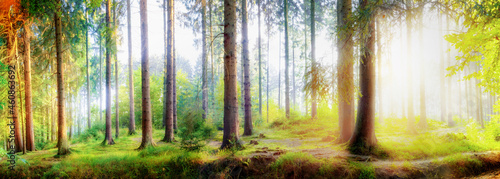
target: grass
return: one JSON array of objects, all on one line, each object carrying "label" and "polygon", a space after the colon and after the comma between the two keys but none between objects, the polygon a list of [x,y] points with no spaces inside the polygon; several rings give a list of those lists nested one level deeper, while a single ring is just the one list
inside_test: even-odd
[{"label": "grass", "polygon": [[[116,145],[101,145],[103,138],[103,126],[97,125],[71,140],[71,155],[56,159],[55,141],[46,143],[41,147],[44,149],[19,156],[29,162],[25,163],[19,160],[15,171],[8,171],[4,156],[0,167],[0,174],[10,177],[55,178],[84,178],[93,177],[116,178],[134,178],[138,177],[155,178],[179,178],[220,177],[225,178],[239,176],[262,178],[289,178],[293,177],[308,178],[374,178],[382,176],[423,176],[421,167],[411,161],[430,159],[428,168],[439,171],[433,172],[437,176],[444,176],[440,171],[446,168],[455,176],[466,176],[478,174],[478,171],[499,167],[500,155],[488,156],[473,156],[461,155],[465,152],[495,151],[500,149],[500,142],[496,141],[496,136],[500,136],[500,125],[495,122],[488,123],[485,129],[481,129],[473,122],[469,122],[464,131],[454,132],[441,132],[449,130],[442,122],[429,120],[429,129],[419,129],[419,135],[410,135],[406,133],[406,119],[389,117],[385,119],[383,125],[377,122],[375,131],[378,139],[378,148],[373,154],[378,160],[399,161],[400,163],[383,166],[374,165],[370,162],[358,161],[344,156],[319,158],[306,151],[320,149],[335,151],[346,151],[346,145],[338,145],[333,142],[338,135],[338,122],[335,111],[330,111],[323,105],[319,106],[320,115],[318,119],[312,120],[306,117],[296,116],[289,119],[277,116],[269,124],[265,123],[255,128],[254,135],[240,137],[245,143],[242,150],[218,150],[218,146],[206,145],[195,151],[184,151],[179,141],[169,144],[160,142],[164,134],[164,129],[153,129],[153,137],[158,146],[138,151],[141,130],[135,135],[123,135],[115,140]],[[247,157],[259,150],[284,150],[289,151],[277,157],[261,156]],[[222,141],[222,132],[218,131],[211,140]],[[250,140],[259,141],[258,145],[249,144]],[[260,133],[266,137],[260,138]],[[121,131],[128,131],[124,127]],[[180,136],[175,136],[178,141]]]}]

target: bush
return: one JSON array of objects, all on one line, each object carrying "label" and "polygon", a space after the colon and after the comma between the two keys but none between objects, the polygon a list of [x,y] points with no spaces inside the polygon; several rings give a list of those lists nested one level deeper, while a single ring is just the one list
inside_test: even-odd
[{"label": "bush", "polygon": [[91,140],[92,138],[95,142],[96,141],[104,140],[105,124],[103,123],[95,123],[91,128],[86,130],[80,135],[78,137],[76,140],[78,142],[87,142]]},{"label": "bush", "polygon": [[179,120],[179,136],[181,139],[181,148],[185,149],[189,151],[198,150],[206,145],[206,140],[215,137],[215,128],[211,125],[205,122],[202,118],[203,110],[194,107],[189,110],[183,116],[182,120]]}]

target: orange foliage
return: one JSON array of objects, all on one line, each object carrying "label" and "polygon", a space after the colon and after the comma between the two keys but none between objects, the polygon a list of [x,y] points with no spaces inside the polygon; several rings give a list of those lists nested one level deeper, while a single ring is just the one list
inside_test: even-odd
[{"label": "orange foliage", "polygon": [[7,13],[12,6],[13,10],[18,10],[20,6],[19,0],[0,0],[0,13]]}]

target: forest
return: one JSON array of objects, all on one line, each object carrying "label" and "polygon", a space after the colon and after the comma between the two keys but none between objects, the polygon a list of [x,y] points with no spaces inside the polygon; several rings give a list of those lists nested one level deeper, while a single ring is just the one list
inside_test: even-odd
[{"label": "forest", "polygon": [[500,1],[494,0],[150,0],[0,0],[0,178],[495,178],[500,176]]}]

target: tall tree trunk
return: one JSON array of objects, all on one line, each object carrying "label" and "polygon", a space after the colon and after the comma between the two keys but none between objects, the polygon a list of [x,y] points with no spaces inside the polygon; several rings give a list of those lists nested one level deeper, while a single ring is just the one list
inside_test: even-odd
[{"label": "tall tree trunk", "polygon": [[239,143],[238,105],[237,90],[237,73],[236,40],[236,1],[232,0],[224,0],[224,49],[225,53],[224,58],[224,126],[223,139],[222,143],[221,148],[229,148],[233,147]]},{"label": "tall tree trunk", "polygon": [[[118,62],[117,53],[116,50],[114,54],[115,64],[115,109],[115,136],[118,140],[119,134],[119,83],[118,79],[119,75],[119,67]],[[117,7],[113,8],[113,31],[116,31],[118,27],[117,19],[116,16],[117,16],[116,12],[116,8]],[[115,42],[114,45],[114,49],[117,50],[116,43],[117,39],[114,35],[113,38]],[[113,4],[115,4],[115,1],[113,0]]]},{"label": "tall tree trunk", "polygon": [[[173,75],[173,107],[172,105],[173,111],[173,129],[175,133],[177,129],[177,102],[176,83],[176,59],[175,38],[175,26],[173,26],[172,34],[174,34],[172,37],[173,41],[172,47],[173,49],[173,57],[172,61]],[[172,24],[175,24],[175,18],[172,19]]]},{"label": "tall tree trunk", "polygon": [[350,23],[350,19],[352,12],[352,0],[339,0],[337,4],[338,13],[337,11],[338,27],[341,29],[338,33],[337,41],[338,59],[338,64],[337,68],[338,74],[338,89],[337,87],[339,98],[338,105],[340,136],[338,142],[343,143],[348,142],[353,133],[354,127],[354,83],[353,66],[354,62],[353,51],[353,45],[354,43],[352,38],[353,34],[352,23]]},{"label": "tall tree trunk", "polygon": [[443,52],[444,54],[443,45],[443,41],[442,22],[442,16],[438,9],[438,23],[439,27],[438,29],[439,45],[440,65],[439,67],[440,71],[440,95],[441,113],[441,117],[440,117],[442,122],[445,122],[446,110],[446,103],[445,84],[445,74],[444,69],[445,71],[444,61],[444,57]]},{"label": "tall tree trunk", "polygon": [[[214,75],[215,71],[214,67],[213,48],[213,43],[210,43],[210,51],[211,69],[211,88],[212,98],[211,102],[212,110],[212,119],[216,118],[215,117],[215,86]],[[214,41],[213,37],[212,22],[213,22],[212,15],[212,0],[209,0],[209,16],[210,22],[209,26],[210,38],[210,42]]]},{"label": "tall tree trunk", "polygon": [[424,39],[423,35],[423,31],[424,25],[423,26],[424,19],[423,21],[424,15],[424,9],[423,7],[420,13],[420,17],[419,26],[420,26],[419,31],[419,36],[420,54],[419,56],[421,60],[420,67],[420,118],[419,123],[418,123],[421,128],[427,128],[426,107],[426,98],[425,85],[425,71],[424,64],[428,64],[425,62],[425,58],[423,54],[425,54],[425,50],[423,40]]},{"label": "tall tree trunk", "polygon": [[[375,73],[374,54],[371,53],[375,51],[375,23],[373,18],[373,12],[365,14],[372,14],[366,22],[367,26],[362,29],[362,33],[366,35],[361,39],[361,51],[360,76],[360,87],[361,97],[359,98],[358,113],[354,132],[349,144],[349,147],[352,153],[365,154],[369,153],[376,145],[377,141],[375,134],[374,127],[375,119],[374,121],[375,113]],[[369,0],[360,0],[360,9],[365,10],[369,8]]]},{"label": "tall tree trunk", "polygon": [[166,120],[165,135],[162,141],[169,142],[173,142],[174,138],[173,123],[173,68],[172,68],[174,56],[173,55],[174,51],[173,50],[173,20],[174,16],[173,12],[174,6],[174,0],[168,0],[167,9],[168,20],[167,35],[167,78],[166,94],[165,98],[166,104]]},{"label": "tall tree trunk", "polygon": [[[311,50],[311,65],[312,69],[310,70],[314,73],[312,73],[312,78],[313,84],[314,84],[314,81],[318,81],[317,76],[318,71],[315,56],[315,0],[311,0]],[[317,90],[315,86],[313,85],[312,91],[311,100],[311,115],[312,119],[315,119],[317,114]]]},{"label": "tall tree trunk", "polygon": [[412,41],[412,28],[413,28],[411,20],[412,16],[412,14],[410,10],[412,7],[412,2],[410,1],[411,2],[407,2],[406,22],[407,28],[407,34],[406,32],[407,38],[407,62],[408,84],[408,132],[412,134],[414,134],[417,132],[415,126],[414,108],[413,99],[413,78],[412,69],[413,65],[412,45],[411,47]]},{"label": "tall tree trunk", "polygon": [[202,8],[202,108],[204,112],[203,111],[202,118],[206,120],[208,113],[208,93],[207,84],[208,86],[207,79],[207,56],[206,27],[206,0],[201,0]]},{"label": "tall tree trunk", "polygon": [[244,131],[243,135],[246,136],[252,135],[253,131],[251,103],[250,82],[250,62],[249,58],[248,35],[248,25],[247,20],[248,22],[247,7],[247,0],[241,0],[242,6],[242,55],[244,70],[243,68],[244,74]]},{"label": "tall tree trunk", "polygon": [[[454,126],[454,122],[452,118],[453,112],[451,97],[452,89],[451,76],[446,78],[447,88],[447,94],[446,92],[447,98],[447,109],[448,119],[447,117],[448,126]],[[446,58],[446,62],[447,64],[445,68],[451,66],[451,55],[449,50],[451,50],[451,46],[450,43],[447,43]],[[450,19],[451,19],[447,14],[446,17],[446,30],[449,31],[450,31]]]},{"label": "tall tree trunk", "polygon": [[136,133],[135,128],[135,114],[134,103],[135,105],[134,98],[134,86],[133,79],[132,58],[132,51],[131,20],[130,0],[127,0],[127,20],[128,50],[128,68],[129,76],[128,74],[129,80],[129,131],[128,135],[132,135]]},{"label": "tall tree trunk", "polygon": [[259,81],[259,114],[262,118],[262,70],[261,51],[261,0],[257,0],[258,16],[258,55]]},{"label": "tall tree trunk", "polygon": [[281,109],[281,46],[282,42],[281,41],[281,37],[282,37],[280,28],[278,26],[279,36],[279,48],[278,63],[278,67],[279,65],[277,72],[278,70],[278,105],[280,111]]},{"label": "tall tree trunk", "polygon": [[284,26],[285,32],[285,105],[286,117],[289,118],[290,114],[290,87],[289,68],[289,50],[288,21],[288,0],[285,0],[284,2],[285,12],[284,10],[285,28]]},{"label": "tall tree trunk", "polygon": [[154,146],[155,144],[152,137],[152,124],[151,109],[150,92],[149,61],[148,37],[147,0],[140,0],[140,14],[141,36],[141,77],[142,87],[141,85],[142,93],[142,141],[139,149],[143,149],[149,146]]},{"label": "tall tree trunk", "polygon": [[[267,27],[267,55],[266,72],[266,109],[266,118],[268,124],[269,122],[269,85],[269,79],[270,81],[269,75],[270,57],[270,23],[268,22],[266,23]],[[266,16],[269,16],[267,13]]]},{"label": "tall tree trunk", "polygon": [[166,16],[167,10],[167,0],[163,0],[163,27],[164,35],[163,33],[164,39],[164,54],[163,58],[164,62],[164,68],[163,73],[164,71],[163,91],[163,98],[164,96],[163,105],[163,110],[162,127],[166,127],[167,113],[167,77],[168,73],[167,62],[167,48],[168,42],[167,35],[168,37],[167,30],[167,14]]},{"label": "tall tree trunk", "polygon": [[111,39],[112,41],[111,32],[111,20],[110,16],[111,6],[111,0],[106,0],[106,34],[105,38],[106,58],[106,71],[105,73],[106,79],[105,83],[106,87],[106,103],[105,126],[106,126],[105,133],[105,138],[102,144],[106,145],[113,145],[114,143],[112,136],[111,127],[112,129],[111,114],[111,54]]},{"label": "tall tree trunk", "polygon": [[242,58],[244,69],[243,67],[244,77],[244,123],[244,131],[243,135],[248,136],[248,135],[252,135],[253,127],[252,123],[251,104],[250,81],[250,63],[249,59],[248,40],[248,26],[247,21],[248,17],[247,12],[247,7],[246,9],[247,4],[246,0],[242,0],[242,48],[243,46],[242,53]]},{"label": "tall tree trunk", "polygon": [[88,14],[86,9],[86,15],[85,17],[86,21],[85,28],[86,26],[85,37],[85,48],[86,62],[87,70],[86,68],[87,80],[87,120],[88,129],[92,128],[91,127],[91,114],[90,95],[90,64],[88,56],[88,25],[89,27],[88,18]]},{"label": "tall tree trunk", "polygon": [[64,103],[65,99],[64,94],[64,78],[63,74],[64,74],[62,66],[63,66],[62,57],[62,30],[61,17],[60,17],[62,5],[61,0],[56,0],[56,12],[54,13],[55,33],[56,57],[57,73],[56,71],[57,77],[57,88],[58,110],[58,144],[57,142],[58,150],[58,155],[65,155],[70,152],[68,142],[66,131],[66,122],[64,112],[64,107],[65,109]]},{"label": "tall tree trunk", "polygon": [[56,130],[56,118],[55,113],[56,113],[54,109],[55,109],[55,99],[51,99],[51,117],[52,121],[51,119],[52,124],[51,131],[51,141],[54,141],[56,136],[57,131]]},{"label": "tall tree trunk", "polygon": [[[10,128],[11,130],[13,126],[14,134],[14,140],[15,152],[19,152],[23,151],[23,140],[22,136],[20,120],[22,120],[22,115],[21,117],[17,109],[22,106],[20,106],[16,97],[16,92],[20,93],[20,84],[14,84],[14,93],[13,95],[12,93],[13,99],[9,98],[10,99],[9,103],[11,103],[9,107],[12,111],[12,122],[9,122],[9,130]],[[20,82],[18,81],[16,82],[15,76],[19,76],[20,74],[14,69],[16,71],[9,71],[9,75],[11,75],[9,78],[9,82],[18,83]],[[10,51],[17,47],[13,46],[14,41],[11,36],[11,38],[9,38],[7,43],[8,51]],[[13,65],[15,69],[20,67],[19,66],[17,62],[17,54],[16,52],[16,57],[12,57],[11,61],[15,61]],[[19,100],[23,100],[20,97]]]},{"label": "tall tree trunk", "polygon": [[380,18],[376,18],[376,32],[377,58],[376,56],[377,62],[377,77],[378,75],[377,82],[378,104],[379,122],[383,124],[383,104],[382,99],[383,101],[382,92],[382,47],[381,43],[382,35],[380,29],[381,23]]},{"label": "tall tree trunk", "polygon": [[100,31],[99,34],[100,32],[99,36],[98,41],[99,39],[99,110],[98,108],[99,118],[101,122],[102,120],[102,86],[102,36]]},{"label": "tall tree trunk", "polygon": [[26,120],[26,150],[31,151],[35,150],[34,134],[33,121],[32,103],[31,82],[31,61],[30,52],[31,54],[30,47],[30,30],[31,22],[27,21],[24,26],[24,62],[24,66],[25,98]]},{"label": "tall tree trunk", "polygon": [[[469,101],[470,99],[469,98],[470,94],[469,96],[469,88],[470,84],[469,80],[465,80],[465,92],[466,102],[465,102],[467,114],[466,112],[467,117],[466,115],[467,122],[470,118],[470,116]],[[464,68],[464,76],[468,75],[469,67],[470,66],[468,66]]]}]

